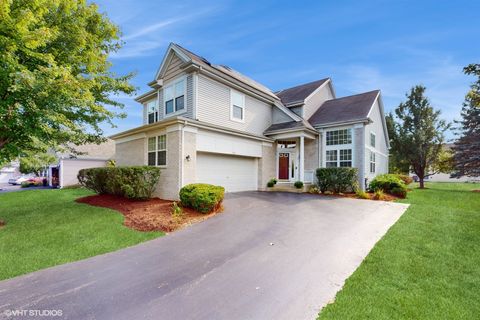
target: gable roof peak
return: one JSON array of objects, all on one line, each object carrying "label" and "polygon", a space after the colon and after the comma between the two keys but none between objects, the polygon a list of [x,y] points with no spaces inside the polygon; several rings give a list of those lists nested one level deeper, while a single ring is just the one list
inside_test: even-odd
[{"label": "gable roof peak", "polygon": [[327,77],[319,80],[317,80],[303,84],[288,88],[275,92],[275,93],[281,100],[285,105],[291,105],[304,103],[305,99],[311,95],[314,91],[327,82],[331,79]]}]

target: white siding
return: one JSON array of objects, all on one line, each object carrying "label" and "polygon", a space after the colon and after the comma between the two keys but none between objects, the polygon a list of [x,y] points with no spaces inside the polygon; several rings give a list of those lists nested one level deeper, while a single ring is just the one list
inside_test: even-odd
[{"label": "white siding", "polygon": [[275,124],[289,122],[294,120],[289,116],[283,112],[283,111],[276,107],[273,108],[272,119],[272,123]]},{"label": "white siding", "polygon": [[173,54],[166,69],[163,79],[164,83],[169,81],[177,77],[183,73],[183,71],[180,67],[183,63],[183,61],[179,58],[178,58],[176,54]]},{"label": "white siding", "polygon": [[[383,125],[382,121],[383,121],[380,111],[380,105],[377,100],[374,105],[370,114],[370,118],[373,122],[365,126],[365,173],[365,177],[370,180],[379,174],[388,173],[388,151],[387,142],[385,138],[385,134]],[[375,157],[376,167],[375,173],[370,173],[370,151],[374,151],[376,155]],[[374,149],[370,144],[370,133],[375,133],[375,143],[376,147]]]},{"label": "white siding", "polygon": [[230,88],[204,76],[198,76],[198,97],[197,116],[198,120],[217,125],[233,129],[239,130],[258,135],[262,135],[265,130],[272,124],[272,106],[262,102],[250,96],[245,95],[245,122],[239,122],[230,120]]},{"label": "white siding", "polygon": [[75,185],[79,184],[77,177],[79,170],[83,169],[99,167],[103,167],[106,165],[106,161],[102,160],[73,159],[62,159],[60,163],[60,187]]},{"label": "white siding", "polygon": [[323,103],[327,100],[333,99],[334,97],[329,84],[325,83],[321,89],[317,91],[314,95],[307,100],[303,108],[304,118],[308,120]]}]

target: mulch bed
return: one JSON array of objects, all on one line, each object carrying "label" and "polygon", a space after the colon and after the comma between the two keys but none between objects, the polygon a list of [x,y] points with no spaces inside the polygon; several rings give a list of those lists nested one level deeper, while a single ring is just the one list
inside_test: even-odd
[{"label": "mulch bed", "polygon": [[0,228],[6,225],[6,222],[4,220],[0,219]]},{"label": "mulch bed", "polygon": [[192,209],[187,208],[183,208],[183,213],[181,217],[177,218],[172,216],[171,212],[173,201],[164,200],[157,198],[142,201],[127,199],[122,197],[111,195],[104,194],[89,196],[77,199],[76,202],[88,204],[93,206],[104,207],[116,210],[124,215],[124,225],[138,231],[158,231],[171,232],[183,228],[187,226],[207,219],[221,211],[204,214],[198,212]]},{"label": "mulch bed", "polygon": [[480,189],[474,189],[476,190],[472,190],[472,192],[476,192],[480,193]]},{"label": "mulch bed", "polygon": [[[343,193],[341,194],[320,194],[318,195],[324,196],[343,197],[357,199],[359,199],[356,195],[355,193]],[[384,194],[384,198],[380,201],[394,201],[400,199],[402,199],[401,198],[385,193]],[[381,200],[374,199],[374,194],[372,193],[367,193],[368,199],[363,199],[366,200],[370,200],[379,201]]]}]

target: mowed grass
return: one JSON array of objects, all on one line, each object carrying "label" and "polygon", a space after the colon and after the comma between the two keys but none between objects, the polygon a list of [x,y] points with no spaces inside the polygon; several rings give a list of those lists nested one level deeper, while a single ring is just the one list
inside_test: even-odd
[{"label": "mowed grass", "polygon": [[6,225],[0,228],[0,280],[9,278],[52,266],[82,259],[137,244],[164,235],[160,232],[152,232],[144,233],[132,230],[123,226],[123,216],[118,212],[110,209],[95,207],[84,204],[76,203],[74,199],[93,194],[85,189],[65,189],[63,190],[39,190],[23,191],[0,194],[0,219],[6,221]]},{"label": "mowed grass", "polygon": [[473,193],[471,189],[480,189],[480,184],[452,183],[428,183],[425,190],[414,189],[403,202],[412,204],[399,220],[377,244],[360,266],[346,282],[344,287],[337,295],[334,303],[327,306],[321,311],[318,319],[478,319],[480,315],[480,193]]}]

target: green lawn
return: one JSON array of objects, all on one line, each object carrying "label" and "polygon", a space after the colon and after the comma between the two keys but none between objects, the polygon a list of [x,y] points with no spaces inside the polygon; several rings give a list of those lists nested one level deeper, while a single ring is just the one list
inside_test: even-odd
[{"label": "green lawn", "polygon": [[48,267],[86,258],[137,244],[164,235],[160,232],[143,233],[123,227],[123,216],[117,211],[76,203],[75,199],[83,196],[90,195],[89,191],[82,189],[63,190],[38,190],[24,191],[0,194],[0,219],[6,221],[6,226],[0,228],[0,280],[9,278]]},{"label": "green lawn", "polygon": [[346,282],[344,287],[337,295],[334,303],[329,305],[322,310],[318,319],[477,319],[480,315],[480,193],[472,193],[471,189],[480,189],[480,184],[448,183],[428,183],[425,190],[414,189],[403,202],[412,204],[408,210],[377,244],[360,266]]}]

